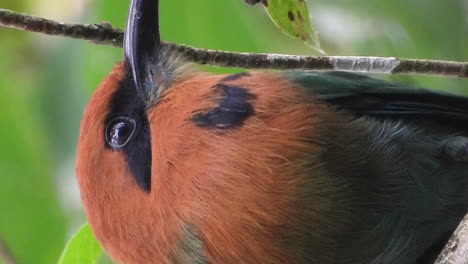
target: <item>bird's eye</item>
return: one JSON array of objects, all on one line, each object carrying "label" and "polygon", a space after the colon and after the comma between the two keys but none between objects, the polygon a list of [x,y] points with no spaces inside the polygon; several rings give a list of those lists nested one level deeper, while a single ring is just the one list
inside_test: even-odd
[{"label": "bird's eye", "polygon": [[107,144],[114,150],[118,150],[122,148],[129,142],[132,137],[134,133],[136,128],[136,124],[135,120],[127,117],[117,117],[108,122],[105,133]]}]

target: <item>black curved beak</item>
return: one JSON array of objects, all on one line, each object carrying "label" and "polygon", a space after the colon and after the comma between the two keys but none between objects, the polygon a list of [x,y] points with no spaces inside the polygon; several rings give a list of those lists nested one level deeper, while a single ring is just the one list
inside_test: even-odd
[{"label": "black curved beak", "polygon": [[124,59],[125,63],[131,70],[136,87],[138,92],[143,92],[153,88],[154,86],[152,75],[151,65],[155,63],[160,44],[159,21],[159,12],[158,8],[159,0],[131,0],[124,35]]}]

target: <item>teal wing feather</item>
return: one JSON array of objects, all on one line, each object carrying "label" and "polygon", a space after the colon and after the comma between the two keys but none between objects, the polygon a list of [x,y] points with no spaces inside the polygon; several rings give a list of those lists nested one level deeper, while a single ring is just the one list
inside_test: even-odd
[{"label": "teal wing feather", "polygon": [[[330,131],[328,137],[332,138],[323,147],[323,160],[332,176],[345,179],[347,186],[353,190],[355,200],[361,199],[361,204],[353,205],[350,227],[356,234],[343,240],[340,263],[362,263],[363,256],[373,248],[377,253],[365,263],[425,263],[431,263],[468,209],[468,162],[462,162],[443,155],[444,145],[455,137],[464,137],[468,143],[468,97],[409,86],[377,79],[358,74],[339,72],[286,72],[286,76],[313,97],[343,111],[343,115],[354,115],[346,125],[339,127],[340,131]],[[378,235],[368,230],[379,230]],[[355,130],[358,125],[366,129]]]},{"label": "teal wing feather", "polygon": [[339,108],[349,110],[359,115],[369,115],[377,117],[421,118],[425,118],[447,122],[451,121],[458,127],[462,127],[468,131],[468,97],[414,87],[372,78],[364,75],[344,72],[286,72],[288,78],[308,89],[318,98],[338,107]]}]

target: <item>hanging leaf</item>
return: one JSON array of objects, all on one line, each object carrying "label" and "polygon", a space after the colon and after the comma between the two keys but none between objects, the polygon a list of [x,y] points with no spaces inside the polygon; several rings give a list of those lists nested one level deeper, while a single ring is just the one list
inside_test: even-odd
[{"label": "hanging leaf", "polygon": [[326,53],[320,48],[318,33],[311,27],[309,14],[306,2],[305,0],[243,0],[247,3],[253,5],[261,2],[264,6],[271,19],[280,30],[291,37],[300,39],[313,48],[322,54]]},{"label": "hanging leaf", "polygon": [[73,236],[66,246],[62,254],[59,264],[95,264],[100,258],[103,251],[98,243],[95,239],[87,223],[79,229],[77,233]]}]

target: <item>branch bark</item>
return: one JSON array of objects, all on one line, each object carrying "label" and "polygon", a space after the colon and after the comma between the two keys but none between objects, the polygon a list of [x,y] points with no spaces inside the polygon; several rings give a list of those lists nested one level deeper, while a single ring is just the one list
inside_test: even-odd
[{"label": "branch bark", "polygon": [[[256,69],[289,70],[331,70],[357,72],[391,74],[409,74],[436,75],[450,77],[468,78],[468,62],[463,62],[432,60],[405,59],[392,57],[339,56],[307,56],[255,53],[242,53],[203,49],[171,43],[162,43],[167,47],[181,53],[187,60],[200,64],[206,64],[214,66]],[[123,30],[114,27],[105,21],[98,24],[68,24],[16,12],[0,8],[0,25],[17,29],[45,34],[92,41],[97,44],[108,45],[122,48]]]},{"label": "branch bark", "polygon": [[8,248],[5,242],[0,238],[0,262],[6,264],[15,264],[17,263],[13,255],[9,249]]},{"label": "branch bark", "polygon": [[468,213],[462,221],[439,256],[435,262],[435,264],[468,264]]}]

